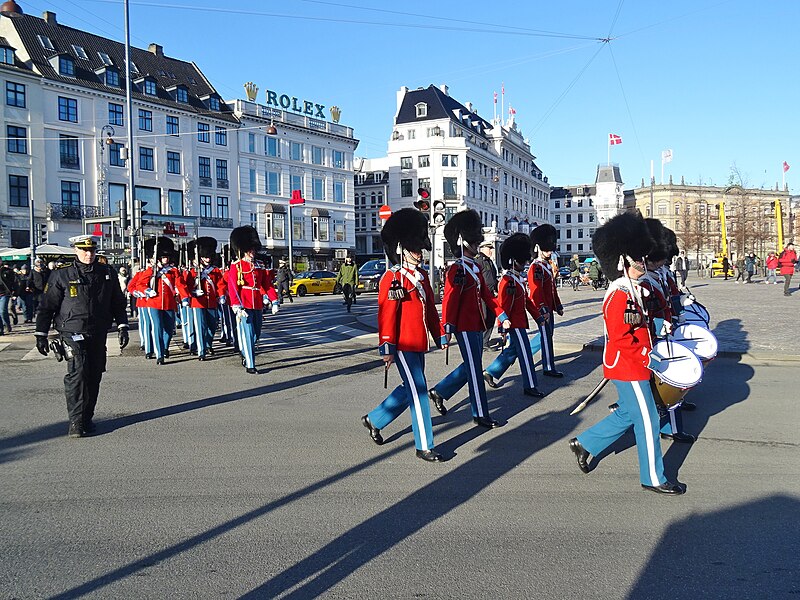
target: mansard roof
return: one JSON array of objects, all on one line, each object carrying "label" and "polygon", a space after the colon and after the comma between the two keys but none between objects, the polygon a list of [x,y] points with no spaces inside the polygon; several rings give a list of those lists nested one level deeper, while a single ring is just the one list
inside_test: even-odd
[{"label": "mansard roof", "polygon": [[[406,92],[396,118],[396,125],[437,120],[447,118],[476,134],[486,138],[485,132],[493,128],[492,124],[487,121],[450,96],[434,85],[424,88],[420,88]],[[425,117],[417,117],[416,105],[424,102],[427,106],[427,113]]]}]

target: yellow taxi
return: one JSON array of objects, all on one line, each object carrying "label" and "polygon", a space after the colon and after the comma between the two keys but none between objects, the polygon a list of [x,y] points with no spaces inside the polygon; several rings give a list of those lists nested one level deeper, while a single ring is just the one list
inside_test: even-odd
[{"label": "yellow taxi", "polygon": [[336,282],[336,273],[329,271],[307,271],[296,274],[290,286],[290,291],[292,295],[303,296],[310,294],[318,295],[322,293],[332,293],[337,294],[341,292],[340,287]]}]

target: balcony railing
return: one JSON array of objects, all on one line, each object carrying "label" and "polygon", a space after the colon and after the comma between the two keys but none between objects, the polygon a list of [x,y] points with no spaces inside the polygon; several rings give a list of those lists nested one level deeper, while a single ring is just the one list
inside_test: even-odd
[{"label": "balcony railing", "polygon": [[199,227],[208,227],[228,229],[233,229],[233,220],[229,218],[200,217],[199,218]]},{"label": "balcony railing", "polygon": [[213,182],[212,178],[208,177],[200,177],[199,180],[199,185],[202,187],[213,187]]},{"label": "balcony railing", "polygon": [[79,220],[83,218],[91,218],[104,216],[103,208],[91,206],[84,206],[68,204],[60,204],[48,203],[47,208],[47,218],[53,220]]},{"label": "balcony railing", "polygon": [[217,188],[222,189],[229,189],[229,180],[227,179],[217,179]]}]

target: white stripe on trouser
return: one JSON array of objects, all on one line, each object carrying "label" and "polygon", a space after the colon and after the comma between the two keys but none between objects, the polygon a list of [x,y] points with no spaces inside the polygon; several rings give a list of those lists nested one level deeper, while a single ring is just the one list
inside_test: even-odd
[{"label": "white stripe on trouser", "polygon": [[529,354],[528,353],[525,346],[530,344],[529,340],[521,329],[512,329],[511,331],[515,334],[518,342],[517,352],[519,361],[525,375],[526,376],[529,389],[536,387],[534,381],[532,373],[532,366],[528,359]]},{"label": "white stripe on trouser", "polygon": [[402,351],[398,351],[397,356],[407,377],[409,383],[408,387],[413,399],[412,416],[417,422],[417,427],[420,437],[420,442],[424,450],[431,449],[426,436],[425,425],[420,404],[420,400],[417,392],[416,383]]},{"label": "white stripe on trouser", "polygon": [[235,316],[239,338],[240,350],[245,361],[246,367],[250,368],[249,344],[249,340],[246,334],[244,319],[237,315]]},{"label": "white stripe on trouser", "polygon": [[190,342],[191,327],[188,323],[187,312],[188,312],[188,308],[181,306],[180,310],[180,314],[182,329],[182,335],[184,343],[189,344]]},{"label": "white stripe on trouser", "polygon": [[652,481],[651,485],[656,486],[660,485],[660,481],[655,469],[655,449],[652,428],[652,424],[646,400],[641,386],[641,382],[635,381],[630,382],[638,403],[641,415],[644,421],[644,431],[649,472]]},{"label": "white stripe on trouser", "polygon": [[157,309],[153,308],[146,308],[150,316],[150,333],[154,351],[157,359],[163,357],[163,350],[161,346],[161,337],[156,330],[156,319],[160,319],[159,315],[156,312]]},{"label": "white stripe on trouser", "polygon": [[554,370],[553,358],[550,352],[550,338],[548,334],[548,326],[546,322],[543,324],[539,325],[540,333],[542,341],[541,348],[544,360],[543,359],[544,367],[548,370]]},{"label": "white stripe on trouser", "polygon": [[668,412],[671,428],[673,434],[678,433],[678,429],[676,415],[677,406],[676,406],[669,409]]},{"label": "white stripe on trouser", "polygon": [[[192,313],[192,318],[194,325],[194,330],[193,334],[195,341],[196,349],[198,356],[202,356],[205,352],[205,341],[204,332],[201,328],[198,318],[199,311],[204,309],[189,308]],[[191,338],[190,340],[190,346],[191,344]]]},{"label": "white stripe on trouser", "polygon": [[480,418],[484,418],[486,416],[482,412],[482,408],[480,398],[480,390],[479,386],[482,382],[482,374],[478,374],[475,367],[474,358],[472,352],[473,349],[470,343],[466,332],[459,332],[455,335],[461,335],[466,352],[468,363],[467,367],[469,372],[469,377],[472,379],[473,387],[476,397],[475,399],[476,409]]}]

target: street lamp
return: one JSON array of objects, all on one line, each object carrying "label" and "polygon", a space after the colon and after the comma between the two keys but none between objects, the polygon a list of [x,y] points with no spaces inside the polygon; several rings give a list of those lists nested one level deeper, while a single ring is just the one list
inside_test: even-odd
[{"label": "street lamp", "polygon": [[[101,129],[100,134],[100,138],[98,142],[100,153],[100,162],[98,170],[98,206],[105,208],[105,173],[106,173],[104,155],[106,146],[111,146],[114,142],[112,137],[115,133],[114,127],[105,124]],[[105,216],[111,216],[112,212],[110,197],[109,193],[108,210]],[[103,134],[107,135],[104,140]]]}]

